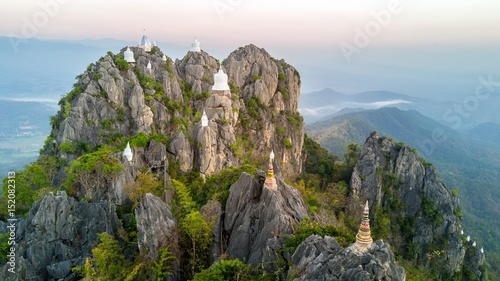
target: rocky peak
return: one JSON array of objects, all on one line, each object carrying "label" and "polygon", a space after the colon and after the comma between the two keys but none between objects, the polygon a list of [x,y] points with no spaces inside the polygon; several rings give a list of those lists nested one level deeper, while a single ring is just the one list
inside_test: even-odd
[{"label": "rocky peak", "polygon": [[434,269],[441,276],[451,276],[460,271],[463,262],[465,251],[460,234],[461,226],[461,218],[457,217],[460,210],[459,201],[438,177],[432,165],[416,155],[416,151],[401,143],[396,143],[387,137],[379,137],[375,131],[367,139],[354,169],[351,180],[350,202],[349,211],[359,215],[360,206],[368,199],[370,205],[372,222],[376,229],[371,235],[385,235],[391,244],[399,249],[399,253],[407,258],[416,258],[418,262]]},{"label": "rocky peak", "polygon": [[[303,142],[303,125],[302,118],[297,111],[298,99],[300,92],[300,79],[296,70],[285,62],[274,59],[264,50],[250,44],[233,52],[222,62],[228,76],[231,91],[212,91],[213,76],[221,66],[217,60],[205,52],[188,52],[184,58],[173,63],[171,59],[162,60],[163,54],[157,46],[150,53],[132,46],[136,62],[128,63],[122,60],[124,49],[117,55],[109,53],[91,65],[79,77],[74,89],[60,101],[61,109],[53,120],[51,136],[56,146],[47,146],[44,153],[55,154],[69,161],[103,144],[114,146],[139,133],[164,135],[169,140],[168,151],[175,161],[182,163],[182,171],[198,170],[204,175],[209,175],[230,166],[237,166],[244,162],[258,163],[267,156],[271,148],[275,150],[285,178],[293,178],[300,173],[302,165],[301,153]],[[200,119],[204,109],[209,119],[209,129],[200,127]]]},{"label": "rocky peak", "polygon": [[51,193],[33,206],[27,218],[19,220],[16,232],[16,249],[18,273],[13,275],[5,270],[0,271],[0,280],[55,280],[71,275],[70,281],[76,278],[76,274],[71,272],[72,267],[82,265],[86,257],[90,255],[92,250],[100,242],[96,233],[107,232],[112,234],[116,233],[120,224],[116,215],[114,205],[106,201],[102,201],[98,203],[88,203],[84,201],[77,202],[74,198],[67,196],[65,192],[59,192],[55,195]]},{"label": "rocky peak", "polygon": [[391,250],[390,245],[379,240],[374,243],[367,252],[361,254],[353,252],[351,248],[342,249],[334,237],[325,236],[324,238],[317,235],[311,235],[303,242],[298,247],[291,258],[293,266],[289,270],[288,277],[292,280],[296,281],[305,280],[311,281],[322,280],[347,280],[351,281],[358,280],[406,280],[405,272],[403,268],[397,265],[394,254]]},{"label": "rocky peak", "polygon": [[225,209],[224,229],[228,240],[227,252],[230,258],[237,258],[255,265],[262,263],[271,269],[273,268],[272,262],[278,260],[279,255],[277,251],[281,248],[283,241],[281,236],[293,233],[293,226],[307,216],[307,209],[298,190],[286,184],[278,177],[277,182],[277,190],[272,190],[264,187],[264,183],[262,179],[258,181],[251,175],[243,173],[239,179],[231,186]]}]

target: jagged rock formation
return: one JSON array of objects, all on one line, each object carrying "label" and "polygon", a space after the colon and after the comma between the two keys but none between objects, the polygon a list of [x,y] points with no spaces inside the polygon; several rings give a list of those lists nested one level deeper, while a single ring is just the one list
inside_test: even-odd
[{"label": "jagged rock formation", "polygon": [[[274,60],[265,50],[251,44],[232,52],[222,64],[205,52],[188,52],[185,57],[174,62],[154,46],[149,53],[140,48],[131,47],[135,61],[129,63],[123,60],[124,47],[117,55],[109,52],[79,75],[72,91],[60,101],[61,110],[51,120],[52,132],[42,153],[66,160],[60,167],[53,184],[58,187],[66,180],[64,170],[69,162],[104,145],[111,146],[110,159],[116,159],[124,168],[104,182],[86,189],[75,183],[74,195],[92,202],[78,201],[63,194],[46,197],[32,209],[26,224],[19,228],[20,245],[19,267],[24,273],[20,278],[46,279],[68,277],[70,268],[81,264],[98,243],[97,233],[105,231],[117,237],[117,229],[122,230],[114,210],[114,204],[119,205],[121,210],[130,204],[126,187],[136,181],[138,175],[146,170],[161,176],[166,186],[170,181],[166,171],[170,163],[177,172],[199,171],[203,177],[246,162],[260,164],[272,147],[277,153],[276,162],[280,164],[283,177],[291,179],[300,173],[302,165],[303,125],[302,118],[297,111],[298,97],[300,93],[300,77],[295,69],[283,61]],[[252,202],[241,202],[236,205],[237,198],[230,198],[226,211],[236,208],[231,219],[225,217],[221,206],[207,205],[205,217],[215,220],[213,234],[216,241],[212,249],[214,261],[225,249],[224,238],[229,240],[229,253],[240,256],[235,250],[241,233],[238,225],[241,221],[256,231],[248,237],[244,259],[255,263],[274,259],[284,239],[278,235],[292,233],[292,225],[308,215],[299,193],[279,180],[277,191],[262,190],[262,182],[252,181]],[[135,211],[138,233],[139,248],[152,259],[158,256],[158,251],[174,234],[170,231],[174,225],[168,205],[152,195],[146,195]],[[151,140],[132,146],[133,160],[129,161],[120,153],[128,139],[139,134],[159,135],[160,141]],[[220,67],[229,75],[230,91],[212,91],[213,77]],[[204,109],[207,113],[209,126],[201,126],[200,117]],[[66,231],[48,231],[56,221]],[[239,181],[232,189],[241,193],[246,186]],[[132,214],[121,214],[127,222],[132,221]],[[165,201],[170,203],[172,194],[166,190]],[[49,208],[44,216],[38,209]],[[41,241],[56,241],[45,244],[41,247]],[[250,211],[256,206],[261,212]],[[36,246],[37,254],[32,254]]]},{"label": "jagged rock formation", "polygon": [[[460,208],[458,199],[451,192],[438,178],[432,166],[419,158],[407,145],[396,144],[388,138],[383,137],[379,138],[375,131],[366,141],[351,178],[350,205],[349,210],[359,215],[360,205],[368,200],[370,204],[372,223],[376,225],[385,219],[395,220],[391,228],[386,230],[392,233],[394,239],[390,239],[391,244],[400,250],[400,254],[409,258],[416,258],[420,263],[433,268],[441,275],[450,276],[460,271],[465,252],[460,235],[461,221],[456,215]],[[396,230],[396,220],[402,228]]]},{"label": "jagged rock formation", "polygon": [[484,268],[481,268],[485,260],[485,256],[477,247],[473,246],[473,242],[469,241],[470,242],[466,242],[466,251],[463,264],[462,269],[463,276],[465,280],[486,280],[483,275],[484,271]]},{"label": "jagged rock formation", "polygon": [[307,216],[307,209],[298,190],[287,185],[278,177],[277,182],[277,190],[273,190],[263,187],[264,183],[263,177],[258,181],[251,175],[243,173],[238,180],[231,186],[225,209],[224,229],[227,234],[228,247],[227,252],[230,258],[236,258],[254,265],[263,263],[272,269],[271,261],[276,261],[279,257],[276,251],[280,249],[282,244],[281,236],[293,233],[293,226]]},{"label": "jagged rock formation", "polygon": [[137,234],[139,250],[147,255],[151,259],[157,259],[159,254],[158,251],[161,247],[165,247],[169,244],[177,244],[177,236],[174,229],[176,225],[170,209],[161,199],[155,196],[150,193],[146,193],[139,206],[135,210],[135,218],[137,222]]},{"label": "jagged rock formation", "polygon": [[137,236],[139,251],[145,254],[148,259],[153,260],[157,260],[159,256],[161,248],[168,247],[170,252],[177,256],[177,260],[172,264],[172,276],[169,277],[169,280],[179,280],[180,271],[180,249],[178,249],[178,234],[176,228],[176,223],[174,218],[168,205],[159,198],[150,193],[146,193],[138,207],[135,210],[135,217],[137,224]]},{"label": "jagged rock formation", "polygon": [[335,238],[327,236],[323,238],[316,235],[311,235],[303,242],[298,247],[291,258],[293,266],[289,270],[288,277],[295,281],[305,280],[309,281],[338,280],[354,281],[359,280],[405,280],[405,273],[404,269],[396,264],[393,253],[390,248],[389,244],[379,240],[372,244],[368,251],[363,253],[356,253],[351,246],[345,249],[341,248]]},{"label": "jagged rock formation", "polygon": [[6,264],[0,272],[0,280],[44,280],[57,279],[76,275],[70,271],[72,267],[82,265],[86,257],[90,255],[92,250],[99,242],[97,234],[103,232],[114,234],[120,226],[113,204],[106,201],[102,201],[98,203],[88,203],[84,201],[76,202],[74,198],[67,196],[65,192],[58,192],[57,195],[49,194],[44,199],[33,206],[27,218],[19,221],[16,236],[17,274],[6,273]]},{"label": "jagged rock formation", "polygon": [[[60,144],[71,143],[75,147],[87,146],[92,149],[99,145],[119,142],[122,138],[133,136],[140,132],[161,134],[169,139],[168,152],[184,172],[196,170],[206,176],[231,166],[237,166],[248,158],[255,162],[265,158],[269,147],[274,148],[283,167],[285,179],[297,176],[301,169],[301,151],[303,143],[303,125],[297,107],[300,90],[300,79],[296,70],[282,60],[278,62],[264,50],[249,44],[233,52],[224,61],[232,91],[212,91],[213,77],[220,66],[218,61],[205,52],[188,52],[184,58],[175,62],[170,59],[162,60],[163,54],[157,47],[153,47],[151,52],[132,47],[136,62],[124,65],[119,63],[125,48],[117,56],[109,53],[82,73],[72,92],[60,101],[61,109],[52,122],[53,145],[46,145],[44,152],[71,160],[84,153],[80,149],[70,150],[59,149]],[[210,121],[207,127],[200,127],[201,112],[205,109]],[[152,69],[146,68],[149,61]]]}]

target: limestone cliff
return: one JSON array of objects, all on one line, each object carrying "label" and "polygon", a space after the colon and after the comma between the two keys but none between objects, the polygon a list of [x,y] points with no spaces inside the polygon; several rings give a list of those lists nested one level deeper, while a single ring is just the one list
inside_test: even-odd
[{"label": "limestone cliff", "polygon": [[[286,178],[296,177],[302,169],[301,151],[303,143],[303,125],[301,116],[297,112],[298,99],[300,91],[300,79],[296,70],[285,62],[275,60],[265,50],[250,44],[233,52],[221,63],[206,52],[188,52],[184,58],[174,62],[169,58],[162,60],[163,54],[156,46],[149,52],[132,47],[137,62],[128,64],[122,58],[124,49],[116,55],[110,52],[98,61],[90,65],[85,72],[78,76],[74,88],[60,103],[61,109],[52,120],[51,139],[44,148],[45,154],[55,154],[69,161],[103,144],[116,145],[139,133],[156,134],[166,137],[168,144],[167,150],[172,159],[180,164],[180,169],[185,172],[195,170],[204,175],[209,175],[231,166],[236,166],[246,161],[257,163],[266,157],[271,148],[275,150]],[[219,68],[226,70],[231,91],[212,91],[213,76]],[[202,127],[200,119],[204,109],[209,117],[209,127]],[[60,172],[58,179],[64,177]],[[152,68],[147,68],[149,62]]]},{"label": "limestone cliff", "polygon": [[82,265],[86,257],[90,255],[92,250],[99,242],[97,233],[105,232],[115,235],[121,226],[115,212],[115,206],[106,201],[102,201],[98,203],[88,203],[84,201],[77,202],[74,198],[68,196],[63,192],[58,192],[57,195],[49,194],[40,202],[33,206],[27,218],[19,221],[16,234],[17,273],[13,274],[8,272],[5,264],[0,272],[0,280],[57,280],[65,277],[71,280],[76,278],[76,273],[71,272],[72,267]]},{"label": "limestone cliff", "polygon": [[349,248],[344,249],[340,247],[335,238],[327,236],[323,238],[316,235],[311,235],[299,246],[291,257],[292,266],[289,271],[288,276],[290,280],[298,281],[305,280],[311,281],[328,280],[344,280],[348,281],[363,280],[405,280],[405,273],[404,269],[396,264],[395,258],[389,244],[385,243],[381,240],[375,241],[368,252],[361,254],[357,254]]},{"label": "limestone cliff", "polygon": [[282,236],[293,233],[293,226],[307,216],[307,209],[298,190],[286,184],[278,178],[277,182],[278,190],[272,190],[264,187],[264,180],[258,181],[248,174],[243,173],[239,179],[231,186],[229,196],[225,208],[224,228],[228,239],[227,253],[230,258],[237,258],[255,265],[263,263],[270,271],[273,267],[272,263],[280,258],[276,252],[282,247]]},{"label": "limestone cliff", "polygon": [[417,156],[415,151],[403,144],[397,143],[386,137],[379,137],[375,131],[366,141],[351,178],[351,188],[349,196],[349,210],[359,216],[362,203],[368,200],[370,205],[374,236],[379,235],[384,236],[398,250],[399,254],[410,259],[414,258],[420,263],[436,271],[441,277],[452,276],[462,270],[464,256],[466,252],[460,232],[461,228],[460,207],[458,198],[440,181],[432,165]]}]

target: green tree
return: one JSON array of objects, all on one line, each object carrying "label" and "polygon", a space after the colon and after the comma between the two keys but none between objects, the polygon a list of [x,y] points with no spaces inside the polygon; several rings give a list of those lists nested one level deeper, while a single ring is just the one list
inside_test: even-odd
[{"label": "green tree", "polygon": [[104,280],[120,280],[124,278],[125,274],[124,268],[126,268],[125,263],[125,257],[121,248],[117,241],[110,235],[104,232],[97,235],[101,242],[97,247],[92,250],[94,256],[96,268],[96,276]]},{"label": "green tree", "polygon": [[156,179],[155,179],[154,175],[150,173],[144,174],[139,174],[135,182],[126,186],[125,189],[128,195],[132,202],[137,205],[142,199],[146,193],[151,193],[159,197],[162,197],[163,185]]},{"label": "green tree", "polygon": [[10,250],[10,246],[8,243],[8,238],[10,237],[10,233],[8,231],[7,233],[1,234],[0,235],[0,264],[2,264],[6,262],[7,260],[7,256]]},{"label": "green tree", "polygon": [[181,222],[180,225],[181,232],[185,238],[187,251],[189,258],[189,263],[192,276],[198,271],[204,268],[208,259],[209,253],[209,248],[212,242],[212,223],[207,222],[202,216],[199,211],[192,211],[191,213],[187,214]]},{"label": "green tree", "polygon": [[222,260],[218,263],[214,263],[211,267],[200,272],[195,275],[192,281],[224,281],[228,280],[235,281],[261,281],[274,280],[273,275],[265,274],[261,271],[246,264],[237,259],[231,260]]},{"label": "green tree", "polygon": [[196,205],[192,198],[189,188],[183,183],[179,181],[172,179],[172,182],[174,185],[176,193],[175,193],[177,205],[180,207],[181,216],[182,216],[190,212]]},{"label": "green tree", "polygon": [[169,247],[165,247],[160,250],[160,255],[157,261],[153,262],[153,266],[152,269],[156,279],[160,281],[165,280],[171,275],[170,271],[172,270],[173,263],[176,259],[176,257],[170,252]]},{"label": "green tree", "polygon": [[[38,164],[33,164],[26,167],[24,171],[16,172],[15,181],[16,207],[16,212],[19,214],[23,214],[28,211],[31,206],[35,201],[40,199],[52,186],[52,184],[42,166]],[[3,194],[8,194],[9,178],[3,178]]]},{"label": "green tree", "polygon": [[68,176],[65,186],[69,188],[78,186],[82,188],[83,194],[88,197],[92,198],[98,191],[107,187],[112,179],[116,177],[124,168],[120,163],[119,158],[112,157],[113,151],[112,149],[106,146],[102,146],[95,152],[83,155],[75,160],[71,161],[69,166],[66,171]]},{"label": "green tree", "polygon": [[356,143],[350,143],[347,148],[347,152],[344,156],[345,161],[348,165],[350,167],[355,165],[360,155],[361,151],[361,147]]}]

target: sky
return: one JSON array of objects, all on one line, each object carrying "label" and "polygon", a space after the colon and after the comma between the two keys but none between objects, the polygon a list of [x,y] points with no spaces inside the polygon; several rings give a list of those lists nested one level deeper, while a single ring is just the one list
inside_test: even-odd
[{"label": "sky", "polygon": [[162,0],[124,0],[88,1],[66,0],[46,0],[30,1],[4,0],[0,18],[0,36],[26,37],[73,40],[110,38],[138,42],[144,28],[151,40],[183,46],[188,45],[196,36],[202,44],[202,48],[219,57],[226,56],[233,50],[241,46],[252,43],[269,51],[274,57],[283,58],[313,78],[304,82],[305,92],[319,89],[326,86],[348,93],[366,90],[385,90],[404,91],[411,95],[432,96],[444,92],[465,96],[480,74],[500,73],[500,2],[493,0],[474,1],[454,0],[431,1],[427,0],[351,1],[321,0],[315,1],[279,0],[275,1],[253,0]]}]

